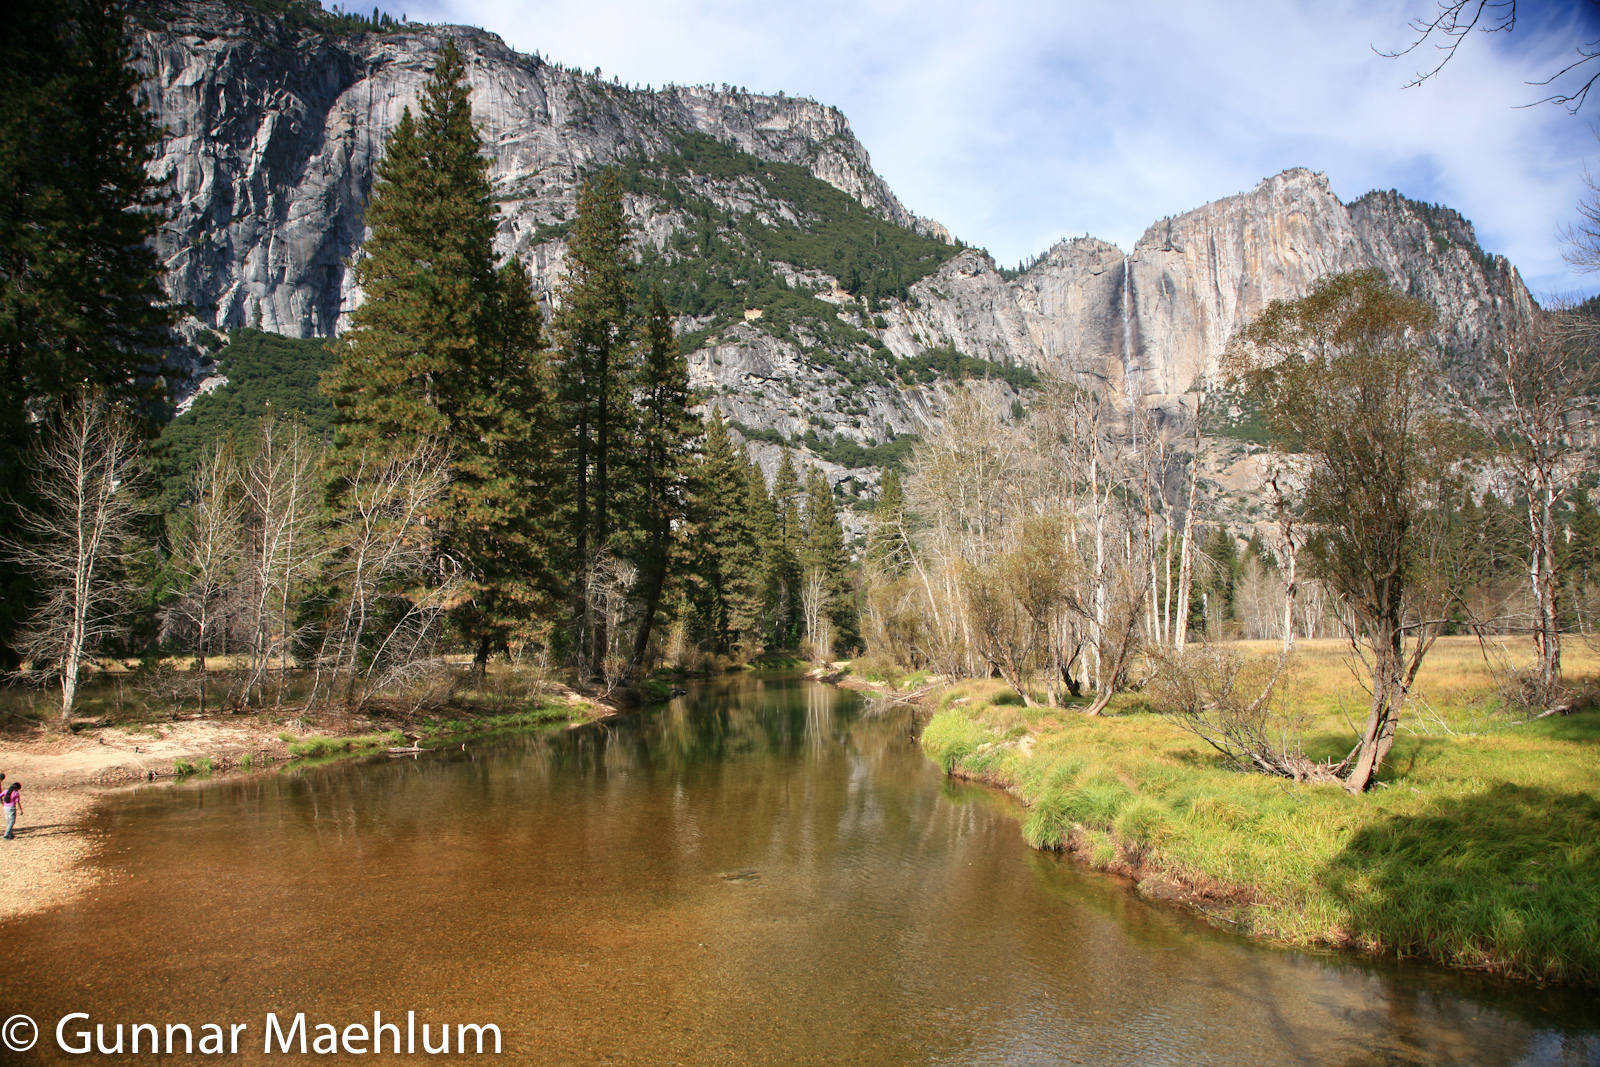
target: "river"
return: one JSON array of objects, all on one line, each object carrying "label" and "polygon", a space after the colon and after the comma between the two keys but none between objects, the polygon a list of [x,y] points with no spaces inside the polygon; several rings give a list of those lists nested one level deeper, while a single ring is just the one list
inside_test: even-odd
[{"label": "river", "polygon": [[[118,793],[103,804],[93,827],[105,837],[103,885],[73,905],[0,926],[0,1006],[40,1021],[39,1044],[4,1063],[145,1062],[141,1056],[72,1055],[56,1048],[56,1020],[82,1011],[63,1034],[137,1023],[238,1026],[238,1055],[175,1058],[246,1063],[367,1063],[356,1055],[263,1055],[267,1013],[335,1027],[422,1024],[495,1024],[504,1052],[450,1060],[502,1064],[916,1064],[1271,1065],[1600,1064],[1600,1017],[1591,994],[1517,987],[1426,968],[1261,947],[1136,897],[1117,881],[1025,847],[1008,798],[948,781],[919,753],[909,712],[863,714],[859,696],[786,674],[750,675],[697,683],[687,697],[608,727],[487,737],[414,758],[383,758]],[[437,1059],[393,1054],[385,1043],[380,1062]]]}]

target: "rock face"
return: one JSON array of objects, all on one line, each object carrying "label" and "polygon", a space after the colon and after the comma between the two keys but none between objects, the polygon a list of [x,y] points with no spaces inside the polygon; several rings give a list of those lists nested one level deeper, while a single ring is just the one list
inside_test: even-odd
[{"label": "rock face", "polygon": [[1481,252],[1469,223],[1453,210],[1416,203],[1394,193],[1374,192],[1347,206],[1332,194],[1324,175],[1294,168],[1264,181],[1250,191],[1152,225],[1128,254],[1095,238],[1060,242],[1022,275],[1007,282],[985,256],[967,252],[912,288],[916,306],[907,306],[885,340],[896,351],[931,342],[999,362],[1016,362],[1103,383],[1115,393],[1166,406],[1213,374],[1231,335],[1273,299],[1299,297],[1323,274],[1378,266],[1398,285],[1439,311],[1439,340],[1458,364],[1470,366],[1474,354],[1532,313],[1532,299],[1506,259]]},{"label": "rock face", "polygon": [[[446,38],[463,51],[502,217],[497,251],[524,257],[540,286],[551,288],[562,270],[561,224],[570,218],[583,174],[597,165],[672,151],[676,138],[702,133],[769,163],[792,163],[850,196],[879,219],[949,243],[943,227],[911,215],[877,174],[841,112],[813,101],[706,87],[641,90],[513,52],[491,33],[463,27],[424,27],[334,37],[221,0],[176,0],[175,13],[132,26],[134,50],[154,112],[171,134],[153,168],[172,183],[178,211],[160,239],[172,294],[218,330],[249,324],[299,337],[337,334],[360,299],[348,264],[364,237],[362,214],[385,139],[406,106],[413,105]],[[717,328],[689,359],[694,382],[745,426],[794,436],[812,428],[865,446],[926,427],[942,405],[939,387],[900,385],[895,364],[941,348],[997,363],[1071,375],[1120,397],[1170,409],[1212,374],[1232,332],[1274,298],[1298,296],[1325,273],[1375,265],[1440,311],[1440,338],[1461,367],[1533,307],[1511,265],[1479,250],[1470,225],[1455,212],[1381,192],[1341,204],[1322,175],[1293,168],[1243,193],[1153,225],[1128,253],[1092,237],[1061,242],[1019,276],[1007,278],[983,254],[966,250],[909,288],[909,297],[864,308],[826,274],[772,261],[769,269],[835,307],[854,332],[846,357],[888,368],[864,386],[827,369],[841,363],[820,333],[763,333],[759,307]],[[797,222],[798,207],[749,192],[755,187],[690,175],[694,193],[734,217]],[[668,202],[635,193],[625,205],[641,228],[641,245],[665,252],[689,221]]]},{"label": "rock face", "polygon": [[583,173],[629,154],[661,152],[675,135],[694,130],[733,144],[763,160],[795,163],[849,194],[888,221],[934,234],[943,228],[910,215],[876,173],[841,112],[813,101],[699,87],[639,91],[513,52],[491,33],[454,25],[333,38],[220,0],[192,0],[162,23],[134,26],[133,49],[153,112],[170,135],[152,169],[170,180],[178,212],[161,240],[171,292],[217,329],[251,324],[298,337],[337,333],[357,298],[346,263],[363,239],[362,214],[384,142],[405,107],[414,106],[444,40],[453,39],[467,58],[475,119],[494,158],[490,175],[503,212],[498,251],[522,254],[548,276],[557,250],[536,250],[538,228],[569,217]]}]

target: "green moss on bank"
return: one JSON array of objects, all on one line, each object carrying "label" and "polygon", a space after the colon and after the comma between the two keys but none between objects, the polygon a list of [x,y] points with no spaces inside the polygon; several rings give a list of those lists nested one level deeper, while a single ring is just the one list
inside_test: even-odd
[{"label": "green moss on bank", "polygon": [[1094,721],[1068,711],[993,705],[982,682],[948,692],[922,738],[925,753],[948,772],[987,780],[1012,792],[1029,806],[1022,833],[1035,848],[1072,844],[1096,866],[1129,868],[1146,877],[1159,873],[1204,892],[1214,910],[1256,935],[1296,944],[1328,944],[1541,980],[1600,985],[1600,711],[1543,721],[1481,737],[1410,737],[1396,743],[1388,782],[1366,795],[1352,798],[1337,786],[1306,786],[1228,770],[1203,745],[1164,716],[1137,712]]}]

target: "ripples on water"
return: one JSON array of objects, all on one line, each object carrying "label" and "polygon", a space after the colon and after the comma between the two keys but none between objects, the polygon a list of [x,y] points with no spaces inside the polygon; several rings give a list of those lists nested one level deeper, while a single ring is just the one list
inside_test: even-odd
[{"label": "ripples on water", "polygon": [[[1026,849],[1006,798],[946,781],[918,752],[906,714],[856,718],[857,697],[790,675],[710,681],[668,706],[611,728],[485,738],[457,750],[120,794],[99,815],[111,877],[92,900],[0,927],[0,1006],[51,1022],[67,1011],[90,1011],[93,1022],[249,1022],[237,1062],[295,1062],[300,1057],[260,1054],[266,1012],[339,1025],[395,1017],[499,1024],[509,1064],[787,1064],[1470,1065],[1600,1064],[1600,1019],[1588,995],[1497,986],[1432,970],[1292,954],[1247,943],[1140,901],[1119,884]],[[18,1063],[104,1062],[35,1049]]]}]

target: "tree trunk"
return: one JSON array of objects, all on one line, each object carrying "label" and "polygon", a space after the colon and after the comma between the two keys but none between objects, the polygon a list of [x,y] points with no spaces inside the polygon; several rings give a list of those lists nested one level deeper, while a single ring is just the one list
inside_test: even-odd
[{"label": "tree trunk", "polygon": [[1398,719],[1403,706],[1405,686],[1401,668],[1403,657],[1398,618],[1383,619],[1384,632],[1377,635],[1381,640],[1374,642],[1373,696],[1369,717],[1353,755],[1354,763],[1345,779],[1345,787],[1355,795],[1368,790],[1392,747]]},{"label": "tree trunk", "polygon": [[1181,539],[1180,558],[1174,626],[1174,648],[1180,653],[1184,650],[1187,638],[1189,607],[1192,585],[1194,512],[1197,489],[1198,471],[1198,453],[1191,459],[1191,477]]},{"label": "tree trunk", "polygon": [[1547,481],[1540,489],[1538,500],[1530,500],[1529,511],[1533,550],[1530,554],[1530,577],[1536,604],[1535,648],[1538,656],[1537,673],[1537,700],[1547,707],[1556,701],[1559,695],[1561,664],[1561,637],[1556,605],[1557,587],[1555,524],[1553,511],[1554,489]]},{"label": "tree trunk", "polygon": [[646,655],[664,584],[666,566],[664,557],[666,549],[662,546],[653,551],[651,563],[647,575],[643,608],[634,642],[627,671],[629,679],[634,677],[640,668]]}]

